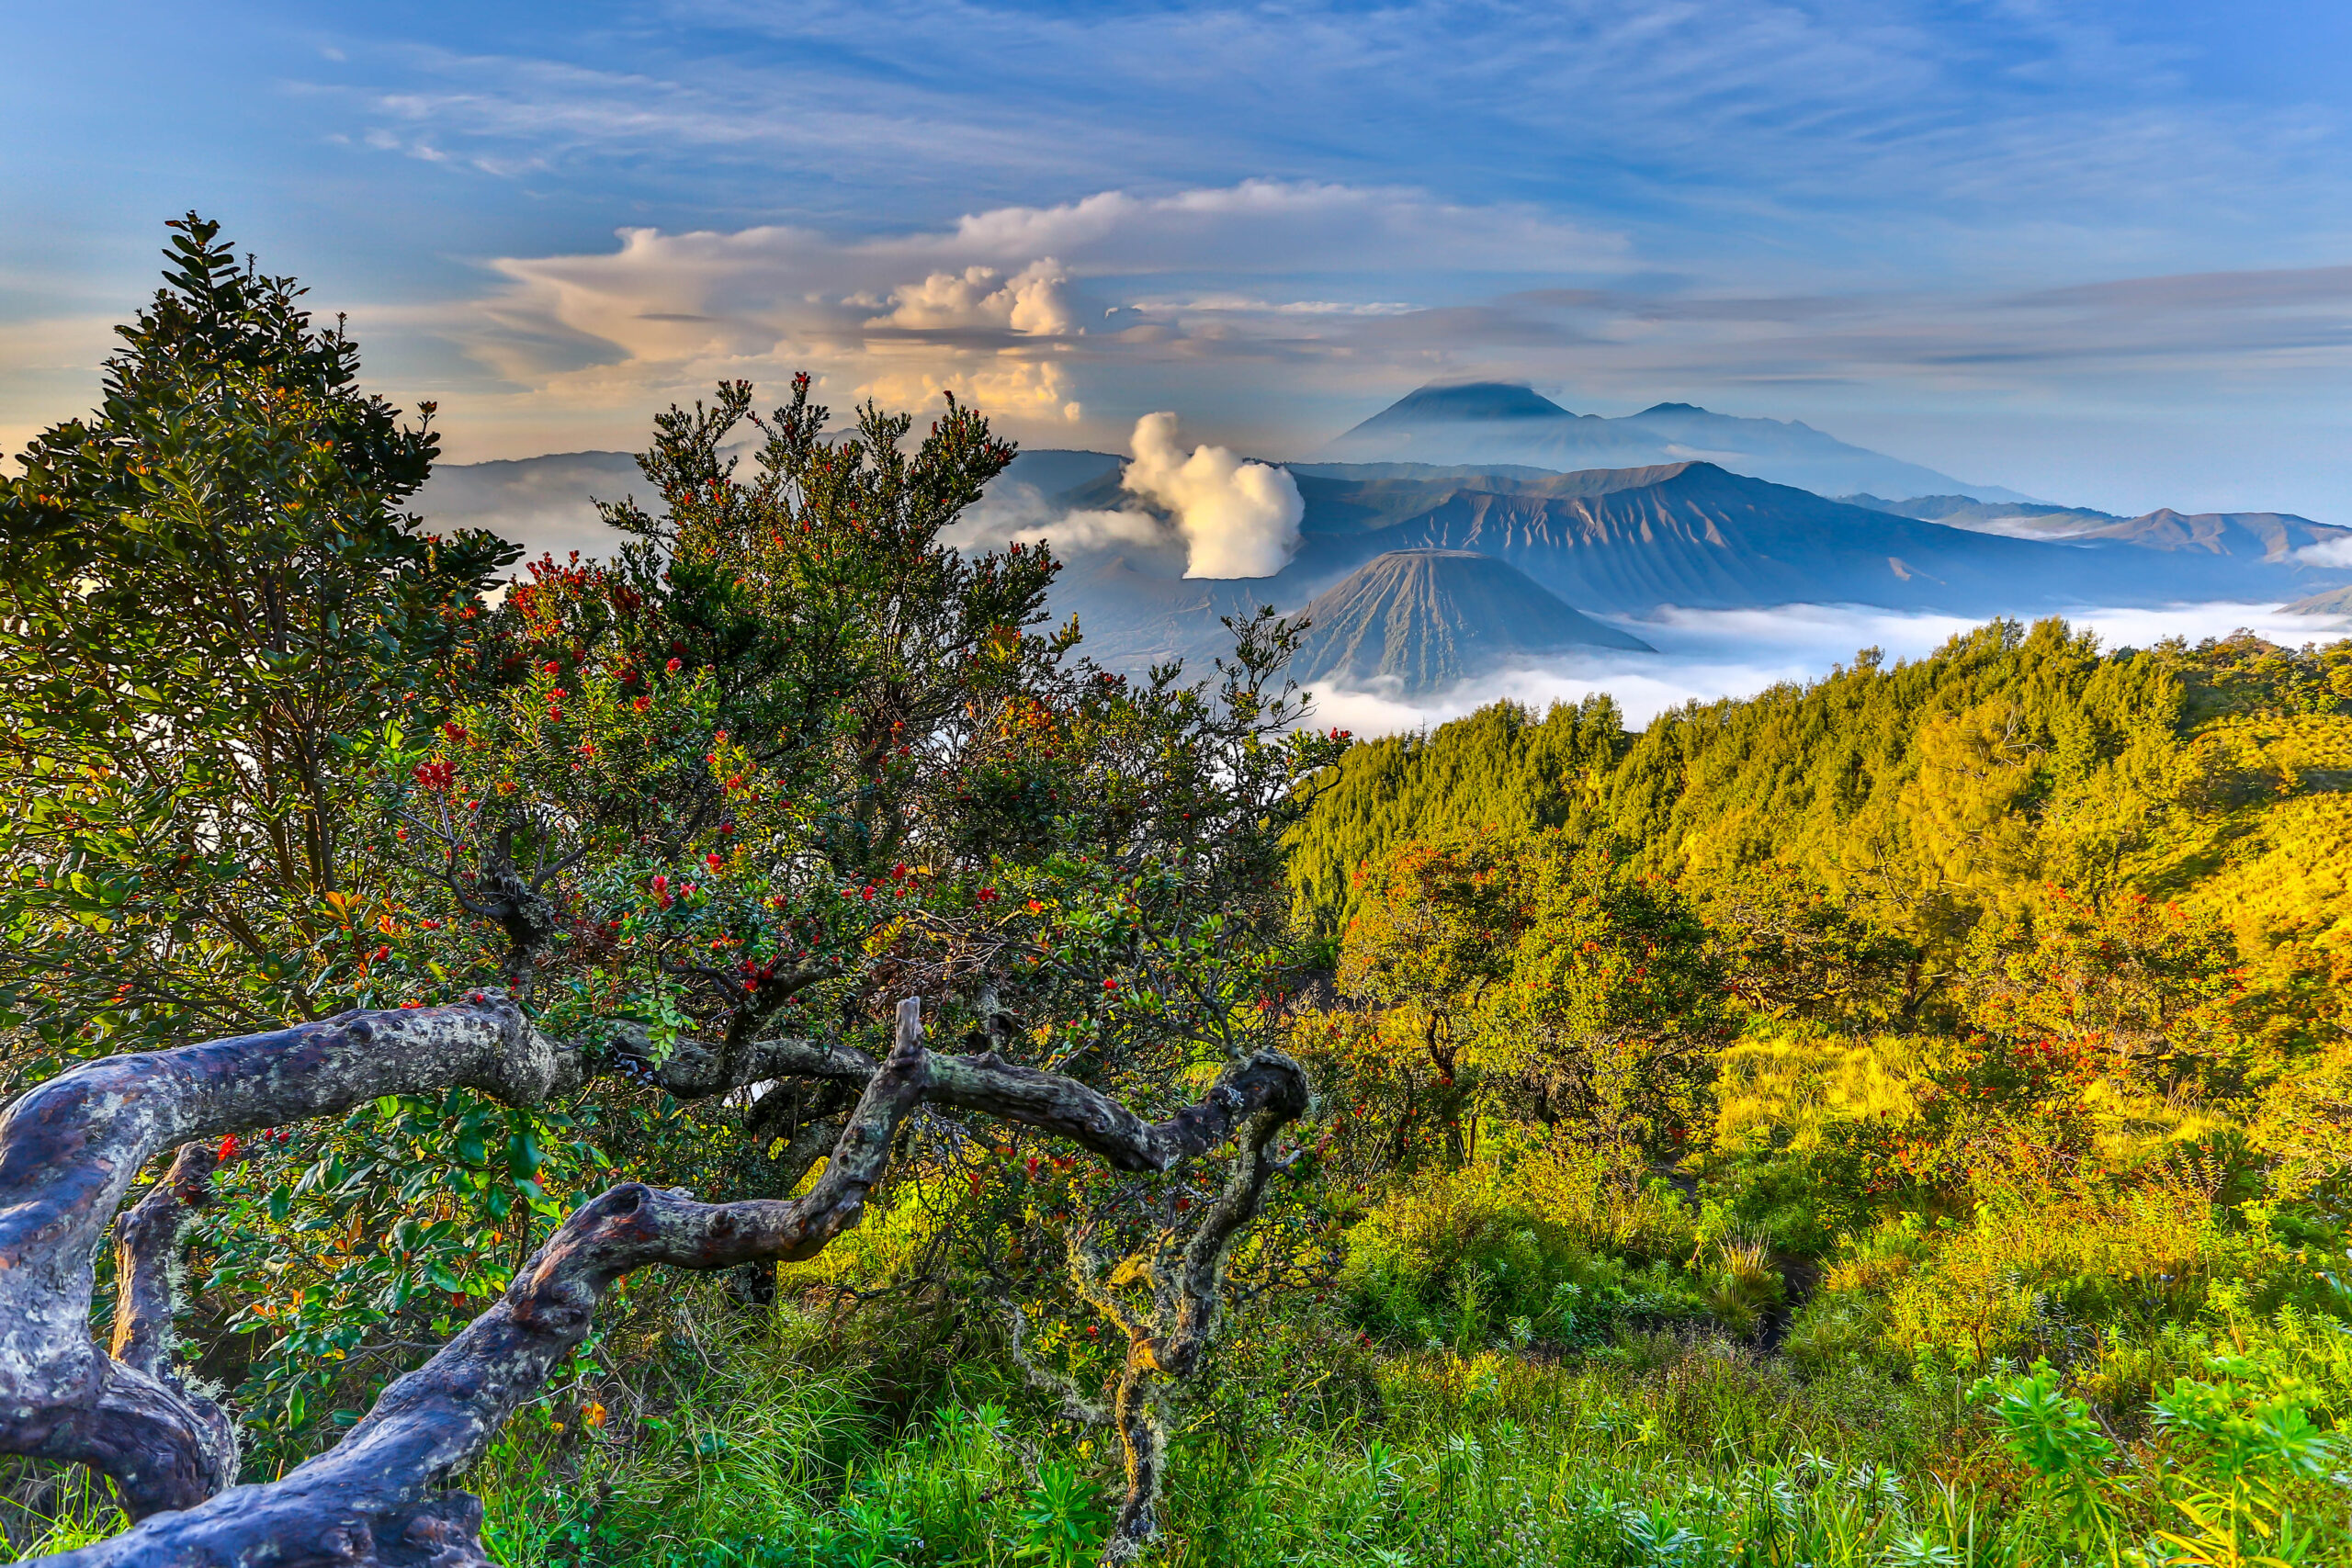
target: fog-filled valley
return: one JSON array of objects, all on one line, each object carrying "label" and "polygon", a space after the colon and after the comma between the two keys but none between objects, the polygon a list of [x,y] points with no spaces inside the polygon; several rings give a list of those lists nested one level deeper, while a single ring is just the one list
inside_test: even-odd
[{"label": "fog-filled valley", "polygon": [[[1329,444],[1351,459],[1277,463],[1182,441],[1172,415],[1138,424],[1135,455],[1051,449],[1023,451],[945,537],[968,551],[1044,540],[1063,562],[1049,600],[1054,622],[1077,615],[1090,658],[1131,675],[1170,659],[1205,669],[1231,642],[1224,620],[1264,607],[1317,623],[1292,672],[1317,693],[1317,715],[1371,734],[1456,716],[1499,698],[1540,703],[1608,690],[1636,718],[1691,698],[1737,695],[1823,674],[1867,647],[1910,658],[1987,617],[2053,615],[2132,645],[2252,628],[2292,643],[2327,635],[2346,613],[2326,600],[2352,589],[2352,529],[2278,513],[2115,514],[2034,501],[1993,485],[1889,500],[1863,482],[1961,483],[1779,421],[1723,419],[1681,404],[1634,421],[1581,420],[1524,388],[1476,383],[1424,388]],[[537,551],[608,553],[617,540],[587,502],[641,492],[645,481],[624,454],[584,453],[439,469],[418,501],[435,522],[499,527]],[[1595,457],[1652,459],[1638,466],[1562,470],[1536,465]],[[1774,481],[1770,475],[1812,477],[1836,497]],[[1405,454],[1513,459],[1439,466]]]}]

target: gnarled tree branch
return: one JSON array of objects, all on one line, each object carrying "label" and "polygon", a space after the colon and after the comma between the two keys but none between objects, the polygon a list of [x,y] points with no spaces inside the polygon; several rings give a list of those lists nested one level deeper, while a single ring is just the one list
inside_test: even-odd
[{"label": "gnarled tree branch", "polygon": [[551,1369],[584,1339],[598,1306],[616,1280],[637,1269],[660,1263],[701,1270],[808,1258],[862,1217],[865,1196],[883,1173],[899,1124],[922,1096],[928,1059],[922,1046],[919,1003],[900,1003],[895,1049],[870,1080],[825,1172],[804,1199],[708,1205],[637,1183],[616,1188],[577,1210],[532,1258],[503,1296],[424,1367],[396,1381],[341,1443],[274,1483],[234,1487],[187,1511],[162,1514],[109,1540],[47,1560],[55,1568],[148,1568],[154,1564],[335,1563],[488,1568],[479,1542],[480,1503],[438,1489],[482,1453],[498,1429],[543,1386]]},{"label": "gnarled tree branch", "polygon": [[[140,1168],[164,1148],[336,1113],[373,1098],[470,1085],[518,1104],[533,1104],[581,1080],[578,1055],[537,1033],[505,997],[486,991],[469,1003],[433,1009],[349,1014],[292,1029],[85,1064],[34,1089],[0,1115],[0,1451],[79,1462],[111,1477],[133,1517],[199,1503],[222,1483],[210,1420],[175,1385],[113,1357],[91,1342],[87,1324],[97,1245]],[[134,1310],[130,1348],[153,1341],[152,1316]]]},{"label": "gnarled tree branch", "polygon": [[[209,1140],[338,1113],[370,1099],[470,1087],[518,1106],[537,1105],[585,1081],[587,1053],[538,1032],[503,993],[481,992],[453,1006],[351,1014],[277,1032],[89,1063],[33,1089],[0,1116],[0,1450],[81,1463],[111,1477],[137,1525],[124,1535],[51,1561],[85,1568],[157,1564],[482,1564],[477,1501],[441,1490],[581,1339],[613,1281],[649,1263],[703,1269],[808,1258],[858,1219],[905,1117],[927,1100],[1068,1135],[1124,1170],[1168,1170],[1240,1134],[1244,1163],[1185,1253],[1184,1290],[1216,1292],[1233,1236],[1257,1212],[1275,1131],[1306,1109],[1307,1081],[1297,1063],[1272,1050],[1231,1066],[1201,1102],[1154,1123],[1078,1082],[982,1055],[931,1055],[921,1045],[919,1004],[902,1001],[889,1058],[792,1041],[755,1042],[732,1062],[690,1043],[656,1071],[681,1089],[706,1094],[783,1075],[858,1089],[825,1172],[805,1198],[711,1205],[636,1184],[616,1188],[579,1209],[532,1258],[503,1298],[420,1370],[399,1380],[336,1447],[273,1483],[222,1490],[234,1459],[224,1416],[184,1389],[170,1371],[170,1261],[186,1212],[210,1169]],[[170,1173],[121,1224],[123,1288],[113,1355],[91,1343],[87,1329],[96,1247],[140,1168],[174,1145],[183,1148]],[[1131,1348],[1128,1375],[1184,1375],[1214,1326],[1214,1301]],[[1129,1472],[1156,1492],[1159,1447]],[[1128,1510],[1149,1530],[1150,1495]]]}]

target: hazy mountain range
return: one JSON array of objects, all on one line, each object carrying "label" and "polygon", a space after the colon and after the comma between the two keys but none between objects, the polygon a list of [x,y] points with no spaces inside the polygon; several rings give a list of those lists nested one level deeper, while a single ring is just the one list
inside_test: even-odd
[{"label": "hazy mountain range", "polygon": [[[1079,615],[1093,657],[1128,669],[1168,658],[1205,659],[1230,644],[1219,620],[1267,604],[1316,621],[1298,667],[1305,678],[1415,694],[1499,667],[1556,659],[1578,647],[1642,649],[1641,620],[1666,609],[1729,610],[1799,603],[1853,604],[1973,616],[2194,601],[2294,602],[2316,615],[2352,615],[2352,530],[2276,513],[2115,514],[2031,501],[1849,446],[1801,424],[1728,418],[1674,404],[1617,421],[1574,415],[1523,388],[1484,385],[1422,389],[1332,444],[1379,460],[1287,464],[1302,504],[1295,552],[1273,577],[1190,579],[1182,518],[1123,487],[1123,458],[1097,451],[1024,451],[982,502],[1004,537],[1050,531],[1067,564],[1053,598],[1056,616]],[[583,453],[438,469],[419,502],[427,516],[490,525],[540,548],[610,547],[584,497],[614,498],[646,486],[625,455]],[[1588,453],[1668,452],[1677,434],[1747,447],[1736,460],[1577,462]],[[1754,473],[1815,473],[1843,500]],[[1438,465],[1401,457],[1430,450],[1498,455]]]},{"label": "hazy mountain range", "polygon": [[1849,445],[1801,423],[1724,415],[1683,402],[1661,402],[1634,414],[1614,418],[1573,412],[1521,385],[1477,382],[1423,386],[1329,444],[1321,456],[1346,461],[1401,460],[1448,466],[1523,465],[1557,471],[1661,466],[1688,461],[1706,461],[1736,472],[1832,496],[1859,491],[1902,496],[1962,491],[1977,500],[2025,502],[2030,498],[1997,486],[1968,484],[1926,468]]},{"label": "hazy mountain range", "polygon": [[1893,502],[1862,493],[1840,498],[1851,504],[1966,529],[2025,538],[2082,542],[2120,542],[2160,550],[2179,550],[2283,561],[2301,552],[2352,537],[2346,530],[2291,514],[2273,513],[2181,513],[2168,507],[2130,518],[2083,508],[1982,502],[1964,495],[1934,495]]}]

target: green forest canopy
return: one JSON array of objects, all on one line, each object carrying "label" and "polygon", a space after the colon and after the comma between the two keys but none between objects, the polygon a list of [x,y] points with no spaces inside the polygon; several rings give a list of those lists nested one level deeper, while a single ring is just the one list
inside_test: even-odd
[{"label": "green forest canopy", "polygon": [[2090,636],[2051,619],[2028,626],[1998,621],[1956,637],[1930,657],[1888,668],[1872,649],[1817,682],[1670,710],[1632,735],[1605,694],[1542,714],[1501,703],[1431,731],[1368,741],[1349,752],[1292,840],[1291,877],[1302,914],[1327,932],[1340,931],[1356,907],[1359,869],[1406,840],[1455,830],[1563,829],[1575,838],[1613,835],[1646,871],[1702,879],[1780,867],[1945,953],[1982,922],[2026,919],[2052,885],[2094,901],[2125,891],[2182,904],[2227,924],[2246,953],[2296,967],[2352,964],[2352,643],[2289,651],[2252,637],[2101,651]]}]

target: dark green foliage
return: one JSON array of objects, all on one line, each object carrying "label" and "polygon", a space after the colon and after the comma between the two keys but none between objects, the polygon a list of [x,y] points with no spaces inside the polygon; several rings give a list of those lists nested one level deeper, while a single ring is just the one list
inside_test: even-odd
[{"label": "dark green foliage", "polygon": [[449,705],[448,676],[475,626],[481,593],[516,551],[481,532],[435,536],[399,509],[424,479],[437,447],[426,406],[415,426],[356,385],[357,348],[340,329],[315,326],[292,282],[238,264],[214,223],[192,216],[176,223],[164,288],[122,335],[97,412],[43,432],[0,486],[0,924],[7,929],[0,993],[51,1054],[241,1028],[334,1010],[362,950],[345,909],[385,887],[386,872],[364,832],[371,755]]},{"label": "dark green foliage", "polygon": [[1321,931],[1336,933],[1356,906],[1358,871],[1397,843],[1438,830],[1512,830],[1556,826],[1567,821],[1583,793],[1606,776],[1630,743],[1612,699],[1598,694],[1574,709],[1557,705],[1540,719],[1525,707],[1500,704],[1427,734],[1394,737],[1358,744],[1340,761],[1309,818],[1290,835],[1290,877],[1302,907]]}]

